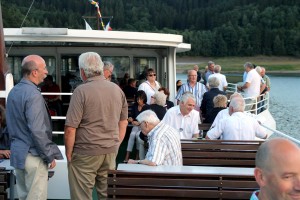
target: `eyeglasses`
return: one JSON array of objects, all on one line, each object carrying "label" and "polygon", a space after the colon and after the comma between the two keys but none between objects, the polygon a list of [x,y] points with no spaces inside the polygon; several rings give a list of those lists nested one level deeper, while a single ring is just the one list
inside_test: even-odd
[{"label": "eyeglasses", "polygon": [[147,76],[153,77],[151,76],[156,76],[155,72],[154,74],[150,74]]},{"label": "eyeglasses", "polygon": [[143,121],[139,123],[138,126],[142,126],[140,125],[145,121]]}]

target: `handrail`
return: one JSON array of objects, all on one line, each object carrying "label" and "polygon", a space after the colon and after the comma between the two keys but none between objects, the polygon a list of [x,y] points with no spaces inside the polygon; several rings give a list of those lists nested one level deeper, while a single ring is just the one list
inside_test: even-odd
[{"label": "handrail", "polygon": [[300,145],[300,140],[298,140],[284,133],[277,130],[275,130],[263,124],[260,125],[267,129],[274,132],[275,133],[279,135],[287,138]]}]

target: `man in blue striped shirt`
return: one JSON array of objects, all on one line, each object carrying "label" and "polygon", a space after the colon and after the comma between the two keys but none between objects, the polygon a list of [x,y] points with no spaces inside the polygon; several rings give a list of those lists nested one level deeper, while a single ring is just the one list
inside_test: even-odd
[{"label": "man in blue striped shirt", "polygon": [[153,166],[162,165],[169,165],[178,166],[182,165],[182,156],[180,139],[180,135],[178,131],[166,124],[160,121],[157,116],[154,112],[150,110],[146,110],[138,115],[136,119],[140,124],[141,129],[143,134],[148,136],[149,147],[148,151],[144,160],[128,160],[128,164],[141,164]]},{"label": "man in blue striped shirt", "polygon": [[188,73],[188,82],[182,85],[179,90],[176,97],[177,101],[177,103],[178,105],[180,101],[182,96],[185,92],[191,92],[194,96],[196,99],[196,101],[195,110],[199,111],[203,97],[204,94],[207,90],[205,86],[201,83],[197,82],[197,72],[194,70],[189,70]]}]

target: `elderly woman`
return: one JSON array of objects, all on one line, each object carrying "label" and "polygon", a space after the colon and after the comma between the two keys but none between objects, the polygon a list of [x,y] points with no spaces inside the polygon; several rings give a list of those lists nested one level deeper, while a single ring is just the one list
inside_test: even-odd
[{"label": "elderly woman", "polygon": [[146,77],[147,81],[143,82],[138,88],[138,90],[144,90],[147,96],[147,104],[150,104],[151,102],[151,95],[152,97],[155,93],[161,87],[159,83],[156,80],[156,74],[154,69],[150,68],[147,70]]},{"label": "elderly woman", "polygon": [[10,145],[8,133],[6,126],[5,108],[1,105],[0,106],[0,159],[6,158],[10,158],[10,150],[8,150],[10,147]]},{"label": "elderly woman", "polygon": [[[131,123],[132,123],[133,127],[128,141],[127,151],[126,156],[124,162],[127,162],[129,158],[133,148],[135,140],[138,141],[138,137],[141,130],[140,129],[139,124],[136,120],[136,118],[139,114],[145,110],[149,109],[149,105],[146,104],[147,100],[147,97],[144,91],[142,90],[137,92],[137,96],[136,96],[134,105],[132,107],[131,117],[128,118],[128,122]],[[138,150],[139,152],[139,147],[138,142],[136,142],[137,154],[136,158],[138,159],[138,154],[139,156]]]},{"label": "elderly woman", "polygon": [[162,87],[157,91],[162,92],[167,96],[165,108],[166,106],[168,110],[169,109],[172,107],[174,107],[174,103],[173,102],[168,100],[170,93],[168,89],[164,87]]},{"label": "elderly woman", "polygon": [[217,115],[220,111],[227,108],[227,97],[224,95],[220,95],[220,94],[218,95],[213,98],[214,108],[210,110],[211,111],[207,113],[206,116],[205,120],[202,122],[207,123],[213,123],[213,122]]},{"label": "elderly woman", "polygon": [[166,105],[166,100],[167,96],[162,92],[156,92],[152,97],[152,98],[151,102],[152,101],[150,105],[150,109],[154,111],[160,120],[162,120],[166,112],[165,103]]}]

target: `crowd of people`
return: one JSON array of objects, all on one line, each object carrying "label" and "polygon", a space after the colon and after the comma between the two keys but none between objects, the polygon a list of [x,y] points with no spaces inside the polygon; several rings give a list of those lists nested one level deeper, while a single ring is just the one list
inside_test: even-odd
[{"label": "crowd of people", "polygon": [[[237,88],[243,93],[235,93],[230,96],[230,103],[228,104],[226,91],[227,85],[226,76],[220,73],[222,67],[209,60],[206,73],[202,74],[197,66],[187,72],[187,83],[182,84],[179,79],[176,83],[176,105],[168,99],[171,92],[157,81],[155,69],[149,68],[145,71],[145,81],[136,86],[137,80],[130,78],[129,73],[125,74],[119,86],[112,81],[112,76],[114,67],[112,63],[103,61],[98,53],[88,52],[80,55],[79,60],[79,71],[83,83],[74,90],[66,116],[64,137],[65,141],[65,151],[68,164],[68,171],[71,199],[92,199],[92,192],[95,187],[99,199],[106,198],[107,183],[107,171],[116,167],[116,158],[120,145],[125,137],[128,124],[132,125],[124,160],[127,164],[141,164],[153,166],[162,165],[182,165],[181,139],[199,139],[199,123],[212,123],[211,129],[207,133],[204,139],[243,140],[254,140],[256,136],[265,140],[268,136],[265,129],[261,127],[259,122],[244,110],[248,109],[244,97],[249,97],[251,101],[263,93],[270,91],[270,79],[265,74],[265,68],[257,66],[247,62],[244,66],[245,71],[243,83]],[[38,87],[40,83],[45,82],[42,91],[60,92],[53,80],[53,77],[49,75],[43,58],[37,55],[30,55],[24,58],[21,66],[23,78],[10,92],[7,101],[6,110],[0,106],[0,135],[1,143],[0,158],[10,158],[11,164],[16,169],[16,179],[19,199],[46,199],[47,191],[48,170],[56,166],[56,160],[64,159],[56,144],[52,142],[52,127],[49,109],[51,104],[58,110],[56,103],[59,99],[57,95],[48,96],[43,98]],[[253,199],[274,199],[291,195],[300,195],[299,147],[284,139],[273,139],[262,144],[257,153],[255,175],[261,190],[253,193]],[[134,99],[129,116],[127,99]],[[131,155],[136,144],[136,156]],[[287,162],[288,166],[280,163]]]}]

